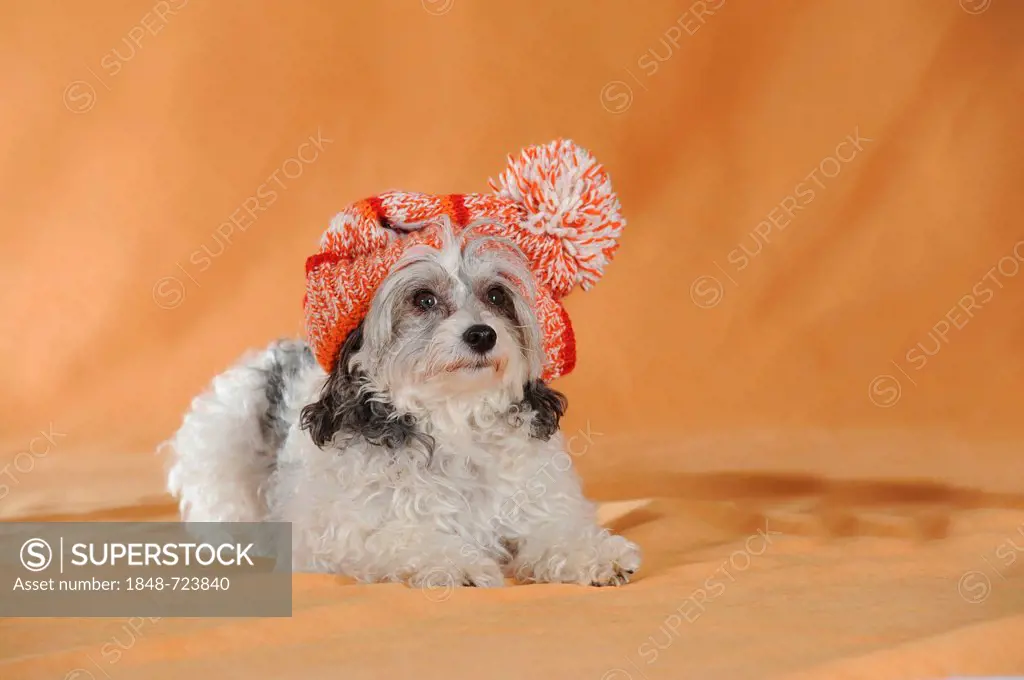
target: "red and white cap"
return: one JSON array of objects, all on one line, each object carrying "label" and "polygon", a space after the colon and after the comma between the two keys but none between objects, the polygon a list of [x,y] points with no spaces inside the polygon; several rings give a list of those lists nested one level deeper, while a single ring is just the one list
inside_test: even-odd
[{"label": "red and white cap", "polygon": [[559,301],[579,285],[586,291],[599,280],[615,252],[625,223],[608,175],[587,151],[568,140],[556,140],[548,144],[528,147],[517,156],[509,156],[507,168],[489,184],[495,193],[435,195],[393,191],[356,202],[335,216],[321,240],[319,251],[306,260],[306,292],[304,303],[308,340],[321,367],[330,372],[345,338],[366,316],[375,293],[407,248],[418,244],[440,248],[445,227],[458,234],[471,226],[474,234],[503,237],[518,246],[526,256],[536,284],[535,309],[541,328],[546,358],[542,378],[548,381],[569,373],[575,366],[575,341],[569,317]]}]

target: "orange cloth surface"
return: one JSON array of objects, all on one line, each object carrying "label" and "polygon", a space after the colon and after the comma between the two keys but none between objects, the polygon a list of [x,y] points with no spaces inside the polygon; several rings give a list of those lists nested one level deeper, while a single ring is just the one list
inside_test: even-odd
[{"label": "orange cloth surface", "polygon": [[3,151],[0,157],[0,351],[0,519],[156,519],[174,516],[154,446],[174,430],[193,395],[245,350],[302,330],[303,263],[332,215],[352,201],[391,188],[440,193],[483,191],[511,152],[564,135],[589,149],[610,173],[628,222],[617,257],[594,290],[567,298],[577,336],[578,368],[557,385],[571,400],[564,426],[589,495],[601,501],[607,522],[641,545],[646,561],[634,584],[615,590],[548,585],[426,594],[398,586],[354,586],[323,575],[295,577],[295,617],[281,620],[163,620],[139,626],[118,620],[0,620],[0,678],[552,677],[627,680],[691,677],[913,678],[1024,672],[1024,429],[1020,417],[1024,179],[1024,5],[1010,0],[597,2],[386,0],[376,3],[104,0],[85,4],[44,1],[7,5],[0,27]]}]

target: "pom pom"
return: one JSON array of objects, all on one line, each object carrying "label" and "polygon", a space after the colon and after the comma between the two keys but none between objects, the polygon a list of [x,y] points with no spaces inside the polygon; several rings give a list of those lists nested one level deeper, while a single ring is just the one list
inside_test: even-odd
[{"label": "pom pom", "polygon": [[568,140],[556,140],[550,143],[526,148],[517,157],[509,156],[507,169],[489,184],[499,197],[520,204],[528,212],[523,227],[532,236],[553,241],[558,246],[531,248],[527,250],[547,251],[543,267],[544,277],[558,297],[568,294],[578,283],[587,291],[599,280],[617,248],[624,222],[620,212],[620,203],[612,189],[608,175],[587,151]]}]

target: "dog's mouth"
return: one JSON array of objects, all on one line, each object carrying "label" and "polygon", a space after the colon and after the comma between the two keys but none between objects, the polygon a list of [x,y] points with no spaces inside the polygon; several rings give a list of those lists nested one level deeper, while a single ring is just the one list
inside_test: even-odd
[{"label": "dog's mouth", "polygon": [[491,370],[497,373],[501,371],[504,365],[504,360],[474,359],[459,359],[448,364],[444,367],[443,371],[447,373],[466,372],[474,372],[478,371]]}]

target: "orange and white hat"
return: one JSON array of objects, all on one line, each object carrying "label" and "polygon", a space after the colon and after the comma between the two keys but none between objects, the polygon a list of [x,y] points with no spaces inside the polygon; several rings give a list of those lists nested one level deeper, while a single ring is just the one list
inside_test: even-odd
[{"label": "orange and white hat", "polygon": [[587,291],[597,282],[617,249],[619,236],[625,223],[608,175],[587,151],[568,140],[556,140],[550,143],[526,148],[517,156],[509,156],[506,170],[489,184],[495,193],[435,195],[393,191],[356,202],[337,215],[321,239],[319,251],[306,260],[306,292],[304,300],[307,338],[321,367],[330,373],[345,338],[365,318],[375,293],[406,249],[414,245],[441,246],[445,224],[457,234],[473,224],[473,233],[507,238],[524,252],[536,282],[535,309],[541,328],[546,358],[542,378],[548,381],[569,373],[575,366],[575,341],[568,314],[559,301],[578,285]]}]

